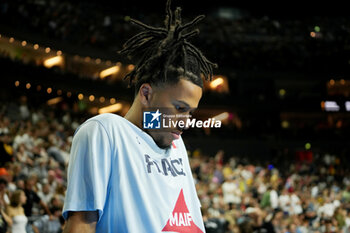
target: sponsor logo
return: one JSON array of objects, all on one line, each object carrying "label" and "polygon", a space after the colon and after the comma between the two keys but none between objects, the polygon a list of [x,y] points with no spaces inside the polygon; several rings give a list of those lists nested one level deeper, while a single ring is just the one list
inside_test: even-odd
[{"label": "sponsor logo", "polygon": [[175,205],[174,209],[172,213],[170,213],[169,218],[165,226],[162,230],[162,232],[168,232],[189,233],[203,233],[203,231],[195,224],[193,219],[187,207],[184,197],[183,190],[181,189],[180,193]]}]

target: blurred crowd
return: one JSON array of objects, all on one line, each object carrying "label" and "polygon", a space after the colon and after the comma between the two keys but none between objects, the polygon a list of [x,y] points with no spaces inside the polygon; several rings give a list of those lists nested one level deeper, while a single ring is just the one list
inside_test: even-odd
[{"label": "blurred crowd", "polygon": [[0,232],[8,232],[19,233],[30,232],[53,233],[62,232],[64,224],[64,220],[62,216],[62,211],[66,188],[66,173],[72,136],[74,131],[82,120],[76,120],[71,118],[71,114],[67,113],[59,114],[58,109],[42,108],[39,110],[34,109],[27,105],[27,100],[25,96],[22,96],[19,102],[13,102],[1,103],[0,114],[0,222]]},{"label": "blurred crowd", "polygon": [[[301,233],[312,232],[350,232],[350,173],[344,158],[331,154],[314,154],[310,151],[295,158],[282,158],[284,163],[263,162],[226,154],[220,149],[216,155],[207,155],[199,149],[189,152],[190,162],[202,208],[206,231],[220,233],[251,232]],[[61,214],[66,188],[66,172],[73,132],[89,115],[82,116],[67,108],[63,111],[59,108],[46,106],[36,109],[28,105],[26,97],[22,96],[18,102],[1,103],[0,120],[0,232],[38,232],[53,233],[62,232],[64,221]]]},{"label": "blurred crowd", "polygon": [[[350,19],[344,16],[332,17],[317,17],[311,15],[305,19],[291,18],[287,19],[246,15],[227,17],[220,16],[220,10],[211,9],[204,13],[208,16],[203,23],[198,25],[201,33],[194,43],[204,47],[208,56],[222,65],[229,65],[234,68],[245,69],[250,69],[262,68],[267,69],[304,68],[310,65],[319,69],[325,69],[329,66],[320,65],[324,57],[331,58],[326,61],[341,65],[343,60],[348,49],[350,30]],[[142,14],[135,10],[136,6],[108,7],[108,5],[91,2],[51,1],[33,1],[8,0],[0,2],[0,21],[5,22],[11,29],[43,36],[51,40],[56,40],[79,46],[89,46],[117,51],[128,38],[139,32],[139,28],[130,24],[130,16],[151,25],[162,26],[163,19],[161,10],[158,14],[152,13],[146,13]],[[187,9],[183,20],[187,22],[192,19],[191,9]],[[131,14],[126,14],[118,8],[127,8]]]},{"label": "blurred crowd", "polygon": [[290,164],[283,170],[275,164],[250,162],[243,158],[225,155],[224,151],[220,150],[215,156],[205,156],[198,150],[192,153],[191,165],[196,183],[198,195],[201,201],[204,220],[208,233],[215,232],[279,232],[283,233],[332,232],[350,232],[350,178],[347,166],[338,156],[327,154],[313,156],[310,151],[307,156],[297,157],[296,159],[284,158]]},{"label": "blurred crowd", "polygon": [[[257,162],[262,159],[248,159],[228,154],[221,150],[215,155],[207,155],[199,149],[189,152],[191,166],[202,208],[206,231],[220,233],[253,232],[299,233],[314,232],[350,232],[350,172],[347,166],[346,157],[322,152],[315,154],[309,151],[303,156],[283,157],[273,161]],[[53,233],[62,232],[64,221],[61,214],[66,188],[66,172],[71,142],[75,130],[89,115],[78,111],[77,102],[73,107],[63,103],[59,107],[46,105],[36,108],[27,102],[27,97],[23,96],[18,100],[0,102],[0,233],[4,232]],[[343,64],[348,65],[347,55],[349,50],[350,20],[344,17],[322,18],[312,17],[307,20],[244,17],[231,19],[212,14],[206,19],[205,24],[199,25],[201,33],[195,44],[199,44],[207,49],[206,54],[221,65],[228,65],[232,68],[253,70],[259,68],[275,70],[279,69],[308,67],[312,70],[329,68],[336,69]],[[59,40],[74,45],[118,50],[128,38],[138,32],[138,28],[130,25],[130,16],[115,13],[97,4],[67,1],[34,1],[6,0],[0,2],[0,27],[6,25],[16,30],[42,35],[50,40]],[[132,16],[151,25],[161,26],[161,20],[158,14]],[[46,76],[54,77],[51,73]],[[185,21],[191,20],[185,17]]]}]

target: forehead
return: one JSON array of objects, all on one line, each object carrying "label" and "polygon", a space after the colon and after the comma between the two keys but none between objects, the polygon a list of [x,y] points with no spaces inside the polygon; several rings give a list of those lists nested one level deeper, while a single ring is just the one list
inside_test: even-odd
[{"label": "forehead", "polygon": [[184,79],[180,79],[179,82],[173,85],[170,85],[163,90],[166,95],[171,99],[169,100],[178,100],[183,101],[190,105],[192,107],[197,107],[198,104],[202,95],[202,88],[199,86],[195,84],[190,81]]}]

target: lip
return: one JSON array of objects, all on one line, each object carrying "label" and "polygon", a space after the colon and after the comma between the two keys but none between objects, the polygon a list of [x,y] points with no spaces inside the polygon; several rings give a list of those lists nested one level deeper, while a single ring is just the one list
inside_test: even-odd
[{"label": "lip", "polygon": [[171,132],[172,136],[173,136],[174,140],[179,139],[181,134],[182,134],[182,132],[178,132],[174,131],[176,132]]}]

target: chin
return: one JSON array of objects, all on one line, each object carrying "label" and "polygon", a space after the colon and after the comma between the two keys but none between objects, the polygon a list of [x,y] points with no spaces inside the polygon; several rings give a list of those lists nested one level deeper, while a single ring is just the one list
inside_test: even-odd
[{"label": "chin", "polygon": [[159,142],[156,142],[156,144],[157,144],[159,148],[164,149],[170,149],[172,144],[173,143],[168,144],[170,143]]},{"label": "chin", "polygon": [[171,148],[173,139],[172,136],[168,135],[168,133],[149,133],[149,134],[153,139],[159,148],[164,149],[169,149]]}]

